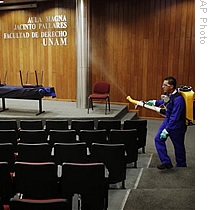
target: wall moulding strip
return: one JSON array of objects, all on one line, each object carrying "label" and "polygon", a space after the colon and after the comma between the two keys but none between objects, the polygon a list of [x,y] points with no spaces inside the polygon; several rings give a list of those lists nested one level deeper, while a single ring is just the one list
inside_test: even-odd
[{"label": "wall moulding strip", "polygon": [[0,4],[0,11],[7,10],[11,10],[26,9],[37,8],[37,3],[32,3],[28,4],[24,4],[12,5],[3,5],[1,6]]}]

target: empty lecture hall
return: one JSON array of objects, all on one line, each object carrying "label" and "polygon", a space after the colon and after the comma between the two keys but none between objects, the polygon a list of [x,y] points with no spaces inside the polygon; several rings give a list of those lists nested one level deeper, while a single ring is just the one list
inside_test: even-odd
[{"label": "empty lecture hall", "polygon": [[[195,19],[196,7],[200,7],[200,25],[205,25],[208,3],[201,1],[196,5],[194,0],[0,0],[0,7],[0,206],[0,210],[149,210],[177,209],[194,210],[198,204],[195,195],[195,44]],[[209,39],[203,39],[201,35],[207,35],[206,28],[200,28],[198,44],[203,48]]]}]

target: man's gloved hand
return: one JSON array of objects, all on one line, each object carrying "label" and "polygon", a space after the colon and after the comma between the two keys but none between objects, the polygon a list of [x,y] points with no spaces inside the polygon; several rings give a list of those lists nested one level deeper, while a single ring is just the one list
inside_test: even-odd
[{"label": "man's gloved hand", "polygon": [[150,100],[146,102],[146,106],[147,105],[151,106],[155,104],[154,100]]},{"label": "man's gloved hand", "polygon": [[169,133],[168,133],[166,129],[164,129],[160,135],[160,138],[165,139],[167,138]]}]

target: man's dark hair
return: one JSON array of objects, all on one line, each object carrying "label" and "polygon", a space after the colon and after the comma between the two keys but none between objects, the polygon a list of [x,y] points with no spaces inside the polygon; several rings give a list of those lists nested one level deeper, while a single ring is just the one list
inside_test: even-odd
[{"label": "man's dark hair", "polygon": [[163,79],[168,81],[168,84],[173,85],[175,89],[176,87],[176,79],[174,77],[170,76],[169,77],[165,77],[167,78]]}]

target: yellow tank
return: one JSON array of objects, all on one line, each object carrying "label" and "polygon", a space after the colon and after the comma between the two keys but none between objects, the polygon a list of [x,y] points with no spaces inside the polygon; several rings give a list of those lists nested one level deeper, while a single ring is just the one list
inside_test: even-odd
[{"label": "yellow tank", "polygon": [[195,94],[191,87],[187,86],[183,86],[185,87],[180,87],[179,90],[180,93],[183,97],[185,101],[186,107],[186,123],[187,125],[191,125],[195,123],[195,108],[194,110],[195,102]]}]

